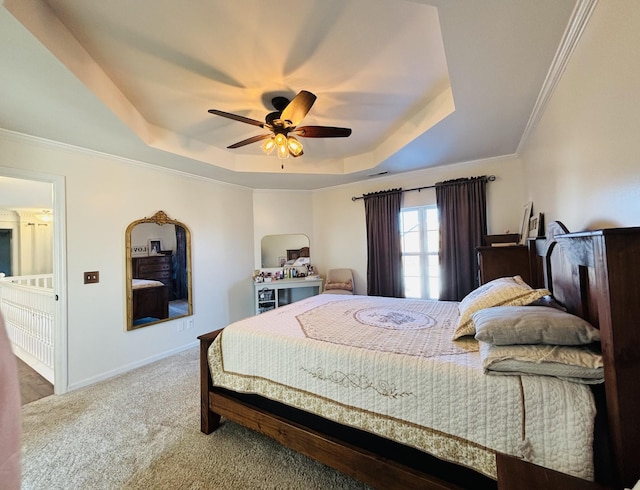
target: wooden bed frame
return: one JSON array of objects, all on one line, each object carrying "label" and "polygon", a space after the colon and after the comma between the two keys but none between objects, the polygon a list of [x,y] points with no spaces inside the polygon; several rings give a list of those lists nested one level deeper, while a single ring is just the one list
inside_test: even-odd
[{"label": "wooden bed frame", "polygon": [[568,311],[586,319],[600,329],[605,367],[604,389],[594,389],[594,394],[602,393],[603,402],[598,407],[595,449],[596,483],[588,482],[501,454],[496,455],[498,478],[496,482],[466,468],[441,461],[423,453],[355,429],[345,427],[254,395],[244,395],[213,386],[207,359],[208,349],[221,330],[200,336],[201,392],[201,430],[207,435],[217,428],[222,417],[267,435],[291,448],[370,485],[380,488],[501,488],[536,489],[543,488],[584,489],[632,487],[640,478],[640,227],[569,233],[561,223],[553,222],[547,229],[547,238],[529,239],[529,248],[533,287],[547,286]]}]

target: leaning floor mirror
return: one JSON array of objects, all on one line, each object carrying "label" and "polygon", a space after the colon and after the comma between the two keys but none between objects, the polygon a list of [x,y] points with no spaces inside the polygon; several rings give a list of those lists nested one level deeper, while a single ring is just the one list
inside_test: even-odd
[{"label": "leaning floor mirror", "polygon": [[189,229],[185,224],[170,218],[162,211],[158,211],[154,216],[133,221],[126,229],[126,286],[127,308],[127,330],[132,330],[186,316],[192,315],[191,254],[191,237]]}]

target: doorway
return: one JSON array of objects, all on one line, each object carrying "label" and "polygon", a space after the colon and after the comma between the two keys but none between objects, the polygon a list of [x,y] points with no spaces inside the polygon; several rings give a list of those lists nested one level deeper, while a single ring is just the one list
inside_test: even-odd
[{"label": "doorway", "polygon": [[[48,306],[50,308],[52,345],[49,362],[51,366],[49,379],[54,385],[54,393],[59,394],[66,393],[68,386],[67,360],[66,263],[64,185],[64,177],[60,176],[0,166],[0,211],[0,221],[12,211],[17,217],[15,223],[7,227],[0,223],[0,264],[10,264],[12,277],[26,277],[31,281],[35,278],[43,288],[49,290],[50,300]],[[33,242],[33,237],[46,228],[49,228],[49,238],[44,246],[39,246],[37,242]],[[47,256],[48,268],[35,271],[37,263],[42,264],[42,254]],[[49,216],[41,214],[43,210],[49,210]],[[4,229],[10,229],[11,233],[9,238]],[[23,359],[30,365],[29,359]],[[24,243],[20,243],[24,235]]]}]

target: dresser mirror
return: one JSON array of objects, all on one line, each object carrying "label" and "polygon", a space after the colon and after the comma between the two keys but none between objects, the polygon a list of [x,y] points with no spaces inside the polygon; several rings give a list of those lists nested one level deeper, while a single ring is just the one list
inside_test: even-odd
[{"label": "dresser mirror", "polygon": [[191,256],[191,240],[189,228],[182,223],[170,218],[162,211],[158,211],[154,216],[132,222],[126,229],[126,272],[127,330],[132,330],[186,316],[192,315]]},{"label": "dresser mirror", "polygon": [[277,235],[268,235],[263,237],[261,241],[261,268],[276,268],[291,265],[300,257],[309,257],[309,238],[303,234],[281,234]]}]

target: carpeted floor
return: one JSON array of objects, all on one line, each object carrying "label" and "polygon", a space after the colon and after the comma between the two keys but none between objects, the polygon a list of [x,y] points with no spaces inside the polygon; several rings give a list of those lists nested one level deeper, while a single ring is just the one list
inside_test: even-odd
[{"label": "carpeted floor", "polygon": [[366,488],[364,485],[304,456],[285,448],[271,439],[228,422],[208,437],[199,431],[198,349],[195,348],[112,379],[62,396],[51,396],[23,406],[23,489],[261,489],[326,489]]}]

